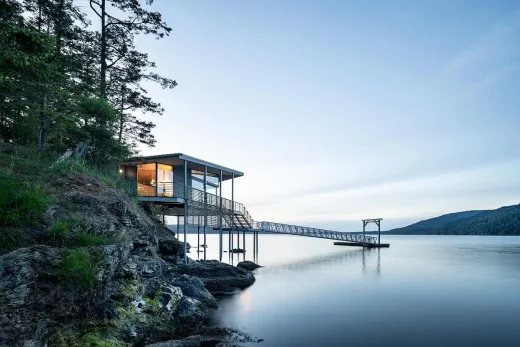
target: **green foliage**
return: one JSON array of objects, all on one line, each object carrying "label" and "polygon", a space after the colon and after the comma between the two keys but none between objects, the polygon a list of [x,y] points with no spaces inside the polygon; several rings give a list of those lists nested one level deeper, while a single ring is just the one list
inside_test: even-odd
[{"label": "green foliage", "polygon": [[101,246],[116,242],[115,238],[96,234],[87,231],[88,228],[82,220],[73,218],[70,218],[66,220],[59,221],[52,226],[46,233],[46,239],[49,244],[57,246],[65,246],[65,245],[77,247]]},{"label": "green foliage", "polygon": [[97,331],[92,331],[80,337],[75,337],[61,333],[57,333],[55,344],[58,347],[124,347],[127,345],[125,343],[109,337],[103,337],[101,333]]},{"label": "green foliage", "polygon": [[97,272],[100,254],[92,255],[87,251],[71,250],[66,250],[59,270],[57,274],[62,281],[74,284],[79,287],[87,289],[93,287],[95,280],[95,276]]},{"label": "green foliage", "polygon": [[[155,125],[151,122],[139,119],[144,114],[163,114],[164,109],[147,94],[142,82],[154,82],[164,88],[173,88],[178,84],[174,81],[151,72],[155,64],[149,60],[147,54],[137,51],[134,41],[137,34],[151,34],[160,38],[172,31],[161,18],[161,14],[147,9],[153,2],[109,0],[101,2],[88,1],[91,7],[106,6],[100,13],[107,24],[96,31],[83,8],[78,2],[70,0],[64,1],[2,0],[0,7],[0,141],[22,145],[35,145],[42,149],[50,148],[61,153],[83,141],[88,144],[87,160],[95,166],[103,166],[128,155],[139,144],[154,146],[155,140],[151,132]],[[135,22],[136,17],[142,20]]]},{"label": "green foliage", "polygon": [[74,347],[123,347],[127,345],[122,342],[108,338],[104,338],[97,332],[92,332],[82,336],[77,342],[72,345]]},{"label": "green foliage", "polygon": [[6,252],[26,246],[30,245],[32,242],[32,240],[24,231],[17,228],[7,227],[2,227],[0,230],[0,252]]},{"label": "green foliage", "polygon": [[46,236],[47,242],[53,245],[62,245],[66,244],[67,240],[69,237],[69,233],[72,226],[68,220],[66,221],[60,221],[55,224],[46,232]]},{"label": "green foliage", "polygon": [[513,205],[499,208],[495,210],[475,211],[468,211],[449,214],[419,222],[406,227],[392,230],[387,233],[394,234],[411,234],[420,235],[424,234],[435,235],[520,235],[520,205]]},{"label": "green foliage", "polygon": [[79,173],[94,177],[105,183],[117,188],[121,183],[117,181],[121,180],[115,173],[109,174],[105,174],[100,170],[96,169],[89,165],[85,161],[77,160],[65,160],[61,162],[48,169],[48,172],[53,173]]},{"label": "green foliage", "polygon": [[38,187],[25,182],[11,172],[0,169],[0,226],[4,227],[11,226],[18,226],[25,222],[30,222],[34,220],[50,205],[51,201],[50,197],[46,195],[44,191]]},{"label": "green foliage", "polygon": [[98,246],[105,245],[109,244],[113,242],[110,238],[103,236],[98,235],[87,232],[79,232],[75,237],[75,245],[79,247]]}]

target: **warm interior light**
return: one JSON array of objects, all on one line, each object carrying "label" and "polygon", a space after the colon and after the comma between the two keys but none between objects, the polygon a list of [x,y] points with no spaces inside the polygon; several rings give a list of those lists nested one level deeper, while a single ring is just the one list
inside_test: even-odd
[{"label": "warm interior light", "polygon": [[119,173],[122,174],[123,173],[123,169],[119,169]]}]

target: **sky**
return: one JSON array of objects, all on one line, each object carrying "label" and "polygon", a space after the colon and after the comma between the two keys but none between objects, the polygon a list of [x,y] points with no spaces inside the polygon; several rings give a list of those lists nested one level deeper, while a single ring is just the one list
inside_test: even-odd
[{"label": "sky", "polygon": [[[156,72],[177,81],[179,86],[169,91],[153,85],[147,86],[150,93],[166,110],[165,115],[147,117],[156,123],[156,148],[141,148],[144,155],[180,152],[244,172],[245,176],[235,180],[235,199],[245,204],[254,219],[350,231],[361,230],[361,218],[382,217],[384,230],[454,211],[495,208],[520,202],[520,2],[512,0],[358,1],[225,0],[219,1],[189,1],[155,0],[151,8],[160,12],[173,30],[169,37],[159,40],[149,37],[139,37],[138,47],[157,63]],[[224,192],[229,195],[230,184],[224,183]]]}]

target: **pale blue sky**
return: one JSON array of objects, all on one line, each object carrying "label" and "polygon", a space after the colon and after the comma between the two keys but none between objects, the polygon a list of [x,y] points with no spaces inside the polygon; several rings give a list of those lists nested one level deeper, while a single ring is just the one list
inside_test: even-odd
[{"label": "pale blue sky", "polygon": [[492,208],[520,202],[520,1],[507,0],[393,1],[185,1],[155,0],[154,5],[173,29],[172,35],[164,40],[142,39],[139,44],[159,66],[158,72],[179,81],[178,88],[166,91],[150,85],[149,90],[166,109],[166,115],[152,118],[157,124],[157,148],[143,150],[143,154],[182,152],[243,171],[246,176],[236,181],[236,199],[244,203],[255,219],[348,230],[360,230],[361,218],[384,217],[384,229],[453,211]]}]

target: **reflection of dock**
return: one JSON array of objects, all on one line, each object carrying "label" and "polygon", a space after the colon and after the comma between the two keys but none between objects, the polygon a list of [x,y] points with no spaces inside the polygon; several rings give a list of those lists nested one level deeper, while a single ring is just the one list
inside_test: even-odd
[{"label": "reflection of dock", "polygon": [[[302,259],[296,260],[292,262],[281,265],[274,265],[264,268],[262,271],[266,272],[271,271],[278,271],[281,269],[302,270],[315,267],[324,266],[328,267],[345,263],[352,263],[357,260],[361,263],[362,271],[368,273],[374,273],[379,274],[381,270],[380,250],[372,248],[373,249],[362,248],[364,249],[357,249],[347,250],[330,254],[330,253]],[[371,260],[376,262],[376,264],[371,264]]]}]

